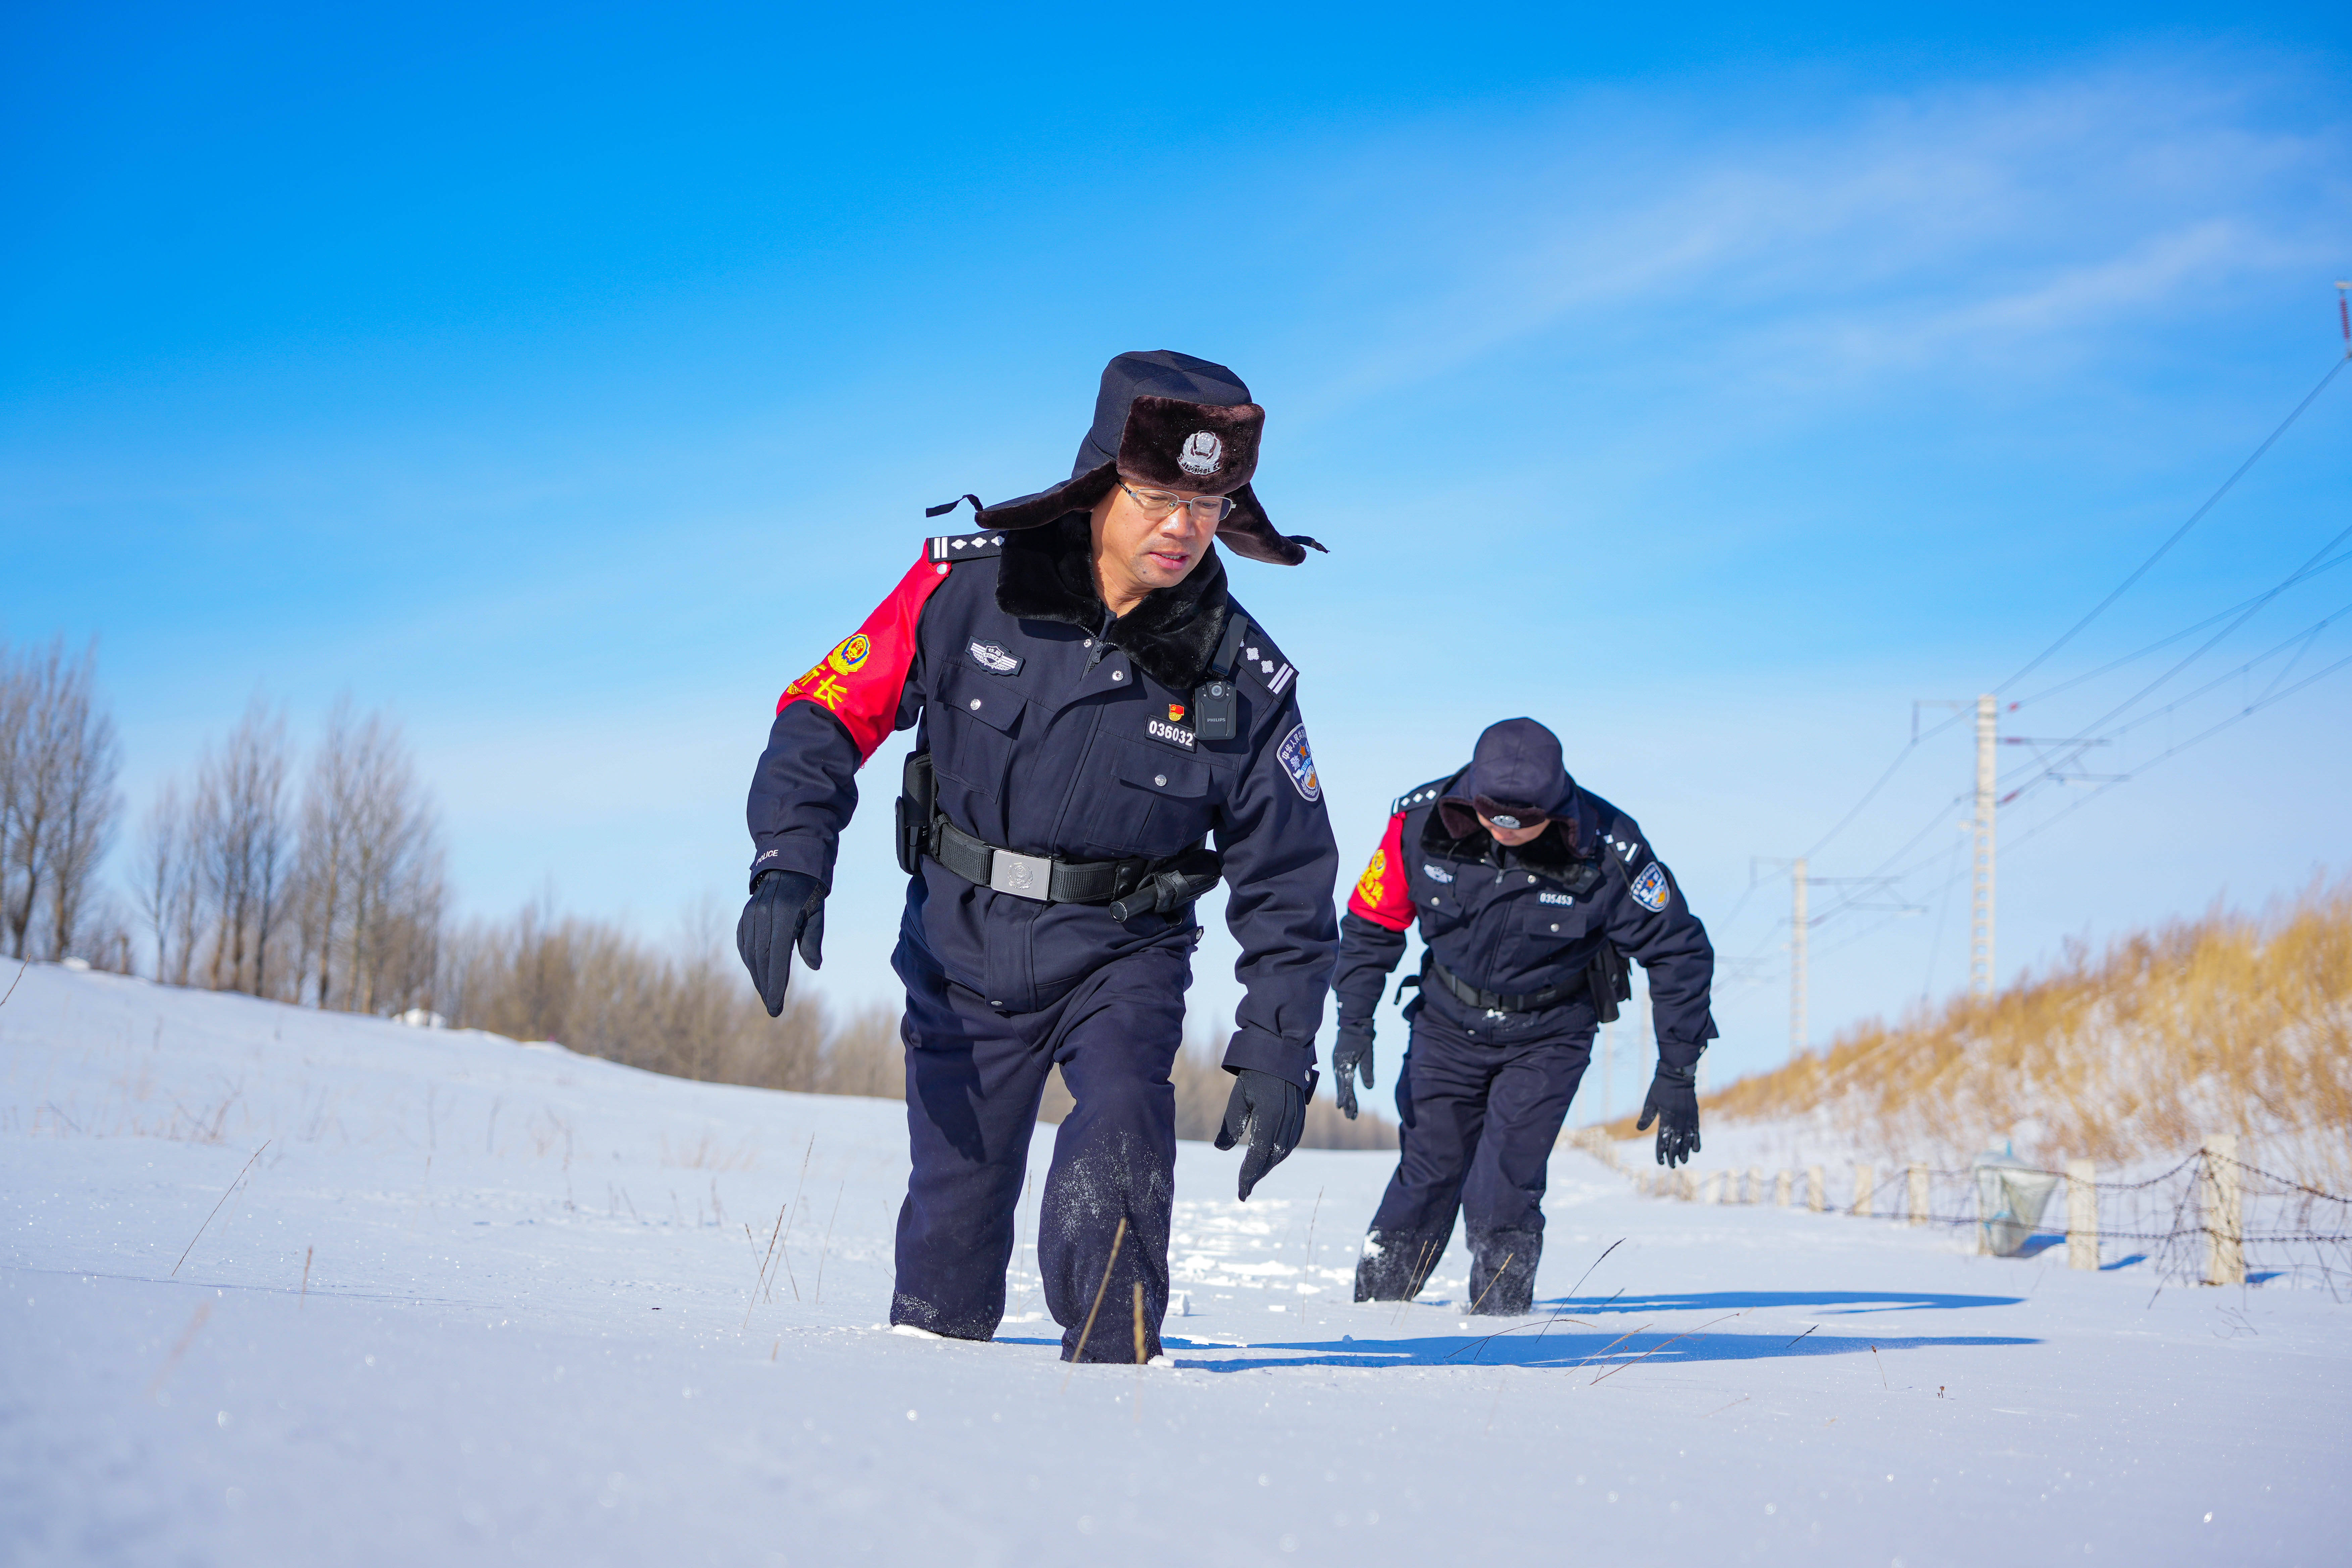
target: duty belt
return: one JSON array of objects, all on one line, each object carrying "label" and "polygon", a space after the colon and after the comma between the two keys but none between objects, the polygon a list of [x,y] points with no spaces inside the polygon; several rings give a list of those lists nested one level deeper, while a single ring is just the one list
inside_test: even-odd
[{"label": "duty belt", "polygon": [[1507,1013],[1532,1012],[1554,1005],[1588,988],[1587,977],[1580,973],[1573,981],[1523,994],[1500,994],[1474,986],[1451,972],[1431,956],[1426,959],[1425,969],[1443,987],[1463,1003],[1483,1009]]},{"label": "duty belt", "polygon": [[993,845],[964,832],[942,816],[936,819],[929,854],[932,859],[966,880],[1004,893],[1048,903],[1108,904],[1135,889],[1161,862],[1141,858],[1102,861],[1070,861],[1023,854]]}]

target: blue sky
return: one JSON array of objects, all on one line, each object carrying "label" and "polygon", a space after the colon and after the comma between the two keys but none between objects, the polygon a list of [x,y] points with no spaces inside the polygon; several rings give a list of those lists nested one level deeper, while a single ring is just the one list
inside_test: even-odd
[{"label": "blue sky", "polygon": [[[1906,743],[1915,699],[1969,698],[2023,666],[2181,523],[2342,353],[2332,282],[2352,275],[2352,120],[2344,20],[2314,8],[2084,7],[2057,23],[2023,7],[1586,16],[1547,10],[898,13],[81,8],[22,17],[1,74],[0,632],[99,637],[137,806],[262,690],[308,730],[340,691],[399,713],[442,802],[463,908],[496,914],[551,884],[562,902],[667,934],[698,905],[730,920],[745,852],[740,798],[779,687],[867,611],[915,552],[929,501],[1024,492],[1066,473],[1102,360],[1123,348],[1171,346],[1234,363],[1270,411],[1261,491],[1279,523],[1334,547],[1295,571],[1236,563],[1237,591],[1291,654],[1351,873],[1392,795],[1455,763],[1485,721],[1530,712],[1561,731],[1578,776],[1640,817],[1727,954],[1717,1072],[1769,1065],[1787,1050],[1785,882],[1750,889],[1751,861],[1813,846]],[[2282,894],[2352,863],[2344,797],[2352,672],[2325,679],[2140,774],[2166,749],[2352,651],[2339,622],[2088,755],[2117,787],[2040,784],[2004,817],[2000,963],[2010,976],[2079,938]],[[1814,931],[1814,1037],[1964,981],[1967,900],[1949,896],[1970,754],[1958,730],[1929,738],[1813,863],[1825,878],[1904,870],[1908,917],[1843,913]],[[2030,697],[2268,590],[2352,519],[2349,374],[2116,606],[2007,697]],[[884,842],[887,755],[845,853],[822,989],[843,1003],[885,998],[898,887]],[[2352,570],[2296,584],[2126,719],[2185,696],[2352,601]],[[2028,736],[2081,733],[2201,634],[2005,719]],[[1231,1002],[1230,948],[1210,944],[1193,993],[1204,1021]]]}]

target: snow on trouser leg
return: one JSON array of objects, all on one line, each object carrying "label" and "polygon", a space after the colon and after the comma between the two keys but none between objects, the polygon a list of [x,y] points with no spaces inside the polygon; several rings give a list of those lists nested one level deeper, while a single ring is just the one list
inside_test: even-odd
[{"label": "snow on trouser leg", "polygon": [[1089,976],[1066,1004],[1055,1037],[1055,1055],[1074,1103],[1057,1131],[1039,1214],[1038,1258],[1047,1308],[1062,1330],[1062,1359],[1129,1364],[1160,1353],[1160,1327],[1167,1308],[1175,1158],[1175,1095],[1169,1075],[1182,1038],[1184,991],[1190,981],[1189,953],[1151,948],[1122,957]]},{"label": "snow on trouser leg", "polygon": [[1473,1259],[1465,1310],[1484,1315],[1525,1315],[1532,1310],[1535,1273],[1541,1256],[1542,1229],[1486,1229],[1468,1227],[1468,1239]]},{"label": "snow on trouser leg", "polygon": [[947,981],[923,954],[902,942],[896,962],[907,986],[907,1092],[911,1167],[898,1225],[892,1321],[958,1338],[991,1339],[1001,1322],[1029,1144],[1045,1081],[1057,1059],[1077,1105],[1061,1125],[1041,1201],[1037,1255],[1048,1309],[1064,1329],[1065,1354],[1075,1345],[1099,1291],[1102,1303],[1085,1359],[1133,1362],[1135,1285],[1144,1286],[1147,1354],[1157,1353],[1159,1323],[1166,1305],[1174,1155],[1174,1097],[1168,1075],[1180,1044],[1190,959],[1185,952],[1148,948],[1103,965],[1056,1003],[1029,1014],[1000,1014],[971,991]]},{"label": "snow on trouser leg", "polygon": [[1377,1227],[1368,1233],[1356,1271],[1354,1300],[1359,1302],[1376,1300],[1406,1300],[1416,1295],[1434,1270],[1449,1239],[1450,1225],[1447,1231],[1384,1230]]}]

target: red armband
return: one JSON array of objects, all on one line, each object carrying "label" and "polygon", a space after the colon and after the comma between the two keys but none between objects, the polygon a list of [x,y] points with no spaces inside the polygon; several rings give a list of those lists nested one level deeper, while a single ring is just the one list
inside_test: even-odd
[{"label": "red armband", "polygon": [[1407,889],[1402,838],[1403,814],[1392,815],[1381,844],[1359,880],[1349,902],[1349,911],[1393,931],[1404,931],[1415,916]]},{"label": "red armband", "polygon": [[945,580],[950,566],[919,559],[889,595],[852,635],[839,643],[814,668],[786,687],[776,706],[779,713],[793,701],[816,702],[839,720],[860,750],[861,762],[869,758],[893,729],[906,680],[918,649],[917,636],[921,612],[929,598]]}]

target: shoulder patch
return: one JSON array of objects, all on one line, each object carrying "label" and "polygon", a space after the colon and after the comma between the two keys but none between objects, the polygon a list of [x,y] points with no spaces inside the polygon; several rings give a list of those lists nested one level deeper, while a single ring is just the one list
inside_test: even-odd
[{"label": "shoulder patch", "polygon": [[1245,673],[1272,695],[1279,697],[1285,694],[1296,679],[1297,670],[1265,636],[1262,628],[1252,620],[1248,624],[1235,666],[1236,673]]},{"label": "shoulder patch", "polygon": [[1276,755],[1301,798],[1312,805],[1319,800],[1321,792],[1303,722],[1294,726],[1278,744]]},{"label": "shoulder patch", "polygon": [[926,541],[926,559],[933,563],[951,563],[999,554],[1004,537],[1000,530],[967,534],[934,536]]},{"label": "shoulder patch", "polygon": [[1632,898],[1643,907],[1654,912],[1663,912],[1670,895],[1670,889],[1663,867],[1654,860],[1633,879],[1631,886]]},{"label": "shoulder patch", "polygon": [[1440,796],[1446,779],[1441,778],[1418,786],[1391,801],[1391,816],[1399,816],[1422,805],[1435,802]]}]

